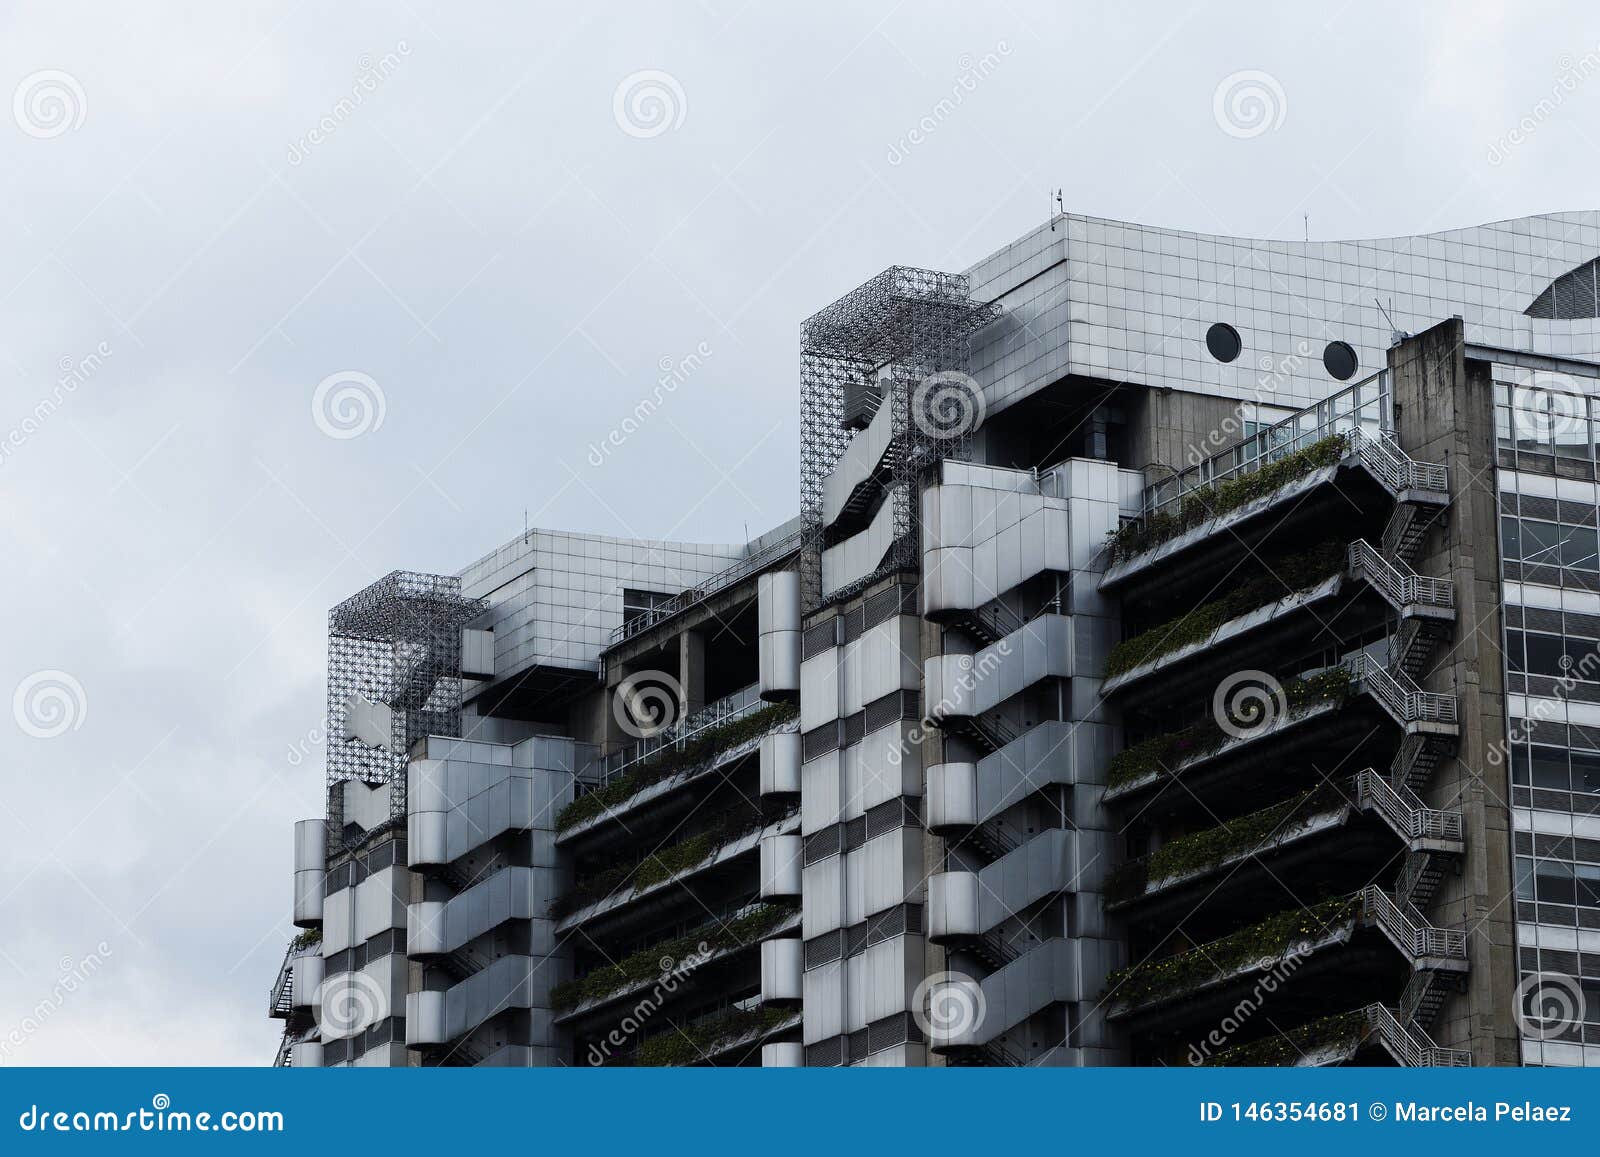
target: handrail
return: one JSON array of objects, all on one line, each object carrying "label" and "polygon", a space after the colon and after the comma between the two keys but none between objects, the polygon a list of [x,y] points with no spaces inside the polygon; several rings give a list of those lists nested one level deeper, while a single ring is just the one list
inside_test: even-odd
[{"label": "handrail", "polygon": [[1464,821],[1460,812],[1427,808],[1409,788],[1396,785],[1372,768],[1359,773],[1356,777],[1358,805],[1375,811],[1384,816],[1401,836],[1408,839],[1431,839],[1461,841],[1464,837]]},{"label": "handrail", "polygon": [[723,571],[622,623],[611,631],[607,647],[612,647],[650,629],[665,620],[699,603],[764,568],[773,561],[798,549],[805,533],[802,528],[738,561]]},{"label": "handrail", "polygon": [[1424,1035],[1424,1042],[1417,1039],[1421,1031],[1408,1029],[1394,1011],[1381,1004],[1373,1003],[1364,1008],[1369,1031],[1378,1036],[1407,1067],[1463,1067],[1472,1065],[1472,1055],[1469,1051],[1439,1047]]},{"label": "handrail", "polygon": [[707,705],[673,726],[610,754],[597,764],[599,772],[598,786],[606,785],[632,765],[650,757],[665,748],[682,745],[701,732],[741,719],[771,705],[760,698],[760,683],[753,683]]},{"label": "handrail", "polygon": [[270,991],[268,1012],[268,1016],[285,1016],[293,1009],[293,961],[298,958],[320,952],[320,944],[297,945],[292,942],[287,949],[276,979]]},{"label": "handrail", "polygon": [[1408,490],[1448,491],[1448,468],[1441,464],[1419,462],[1409,457],[1387,431],[1372,432],[1358,426],[1348,432],[1349,447],[1373,473],[1392,491],[1397,493]]},{"label": "handrail", "polygon": [[1441,928],[1431,925],[1409,903],[1403,906],[1378,885],[1369,885],[1361,891],[1364,906],[1376,925],[1413,958],[1438,957],[1465,960],[1467,956],[1466,934],[1463,930]]},{"label": "handrail", "polygon": [[1423,691],[1402,671],[1388,669],[1370,655],[1363,653],[1347,658],[1342,665],[1351,672],[1353,678],[1362,682],[1400,723],[1427,722],[1455,725],[1458,718],[1458,705],[1455,696]]},{"label": "handrail", "polygon": [[1375,547],[1363,539],[1350,544],[1348,565],[1351,572],[1363,576],[1397,609],[1416,604],[1452,609],[1455,605],[1453,584],[1447,580],[1417,574],[1402,561],[1387,557]]}]

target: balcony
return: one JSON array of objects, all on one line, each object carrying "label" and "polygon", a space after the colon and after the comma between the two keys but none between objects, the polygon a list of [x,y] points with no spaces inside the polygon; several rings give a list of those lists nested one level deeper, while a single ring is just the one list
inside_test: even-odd
[{"label": "balcony", "polygon": [[1074,673],[1074,652],[1071,616],[1044,614],[976,653],[942,655],[929,658],[924,665],[925,694],[929,715],[936,720],[952,717],[973,717],[995,709],[1000,703],[1044,679],[1068,677]]},{"label": "balcony", "polygon": [[[762,737],[776,730],[793,731],[799,714],[793,704],[767,704],[759,698],[759,686],[753,685],[729,698],[741,704],[715,716],[715,722],[689,727],[641,757],[612,763],[600,784],[591,784],[556,816],[557,843],[565,845],[605,824],[625,821],[626,815],[726,766],[756,750]],[[774,756],[787,753],[773,747]]]},{"label": "balcony", "polygon": [[1258,1067],[1286,1066],[1315,1067],[1349,1064],[1365,1049],[1381,1049],[1397,1065],[1409,1067],[1463,1067],[1472,1065],[1472,1053],[1462,1050],[1441,1048],[1414,1025],[1404,1025],[1394,1010],[1376,1002],[1353,1011],[1324,1018],[1217,1053],[1202,1062],[1209,1067],[1241,1066]]},{"label": "balcony", "polygon": [[[1149,488],[1143,517],[1115,534],[1111,545],[1112,561],[1100,586],[1107,591],[1157,581],[1156,572],[1181,559],[1190,573],[1211,568],[1219,557],[1236,556],[1241,547],[1253,549],[1292,518],[1298,525],[1315,525],[1318,520],[1341,517],[1352,501],[1359,509],[1376,509],[1393,502],[1405,511],[1393,528],[1394,554],[1408,555],[1431,514],[1447,505],[1450,491],[1445,467],[1411,460],[1377,424],[1337,430],[1338,421],[1297,432],[1287,427],[1305,420],[1297,415],[1228,452],[1234,464],[1222,467],[1216,457]],[[1419,520],[1419,508],[1431,512]]]},{"label": "balcony", "polygon": [[269,995],[268,1016],[287,1020],[292,1025],[314,1021],[316,1005],[320,1002],[324,970],[324,962],[321,953],[320,937],[301,936],[289,945]]},{"label": "balcony", "polygon": [[931,766],[927,772],[926,814],[928,827],[939,834],[983,824],[1046,787],[1079,783],[1080,771],[1096,771],[1095,725],[1046,720],[995,751],[974,762],[949,762]]},{"label": "balcony", "polygon": [[936,1017],[930,1027],[927,1046],[935,1052],[949,1054],[985,1047],[1021,1022],[1053,1004],[1091,999],[1095,976],[1102,975],[1110,965],[1111,942],[1089,939],[1069,940],[1060,938],[1043,941],[979,981],[965,978],[947,980],[928,993],[931,1008],[982,1008],[982,1017],[952,1017],[948,1026]]},{"label": "balcony", "polygon": [[979,870],[935,873],[928,880],[929,939],[939,944],[981,937],[1040,901],[1076,888],[1080,870],[1079,844],[1082,834],[1070,829],[1049,829]]},{"label": "balcony", "polygon": [[710,1065],[730,1062],[737,1065],[762,1054],[760,1046],[771,1037],[799,1028],[802,1015],[794,1009],[783,1007],[768,1007],[756,1002],[747,1008],[735,1007],[702,1017],[643,1040],[634,1060],[639,1067]]}]

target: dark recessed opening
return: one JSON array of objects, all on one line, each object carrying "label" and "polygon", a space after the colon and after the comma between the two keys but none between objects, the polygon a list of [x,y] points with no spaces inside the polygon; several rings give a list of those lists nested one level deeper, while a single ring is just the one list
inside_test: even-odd
[{"label": "dark recessed opening", "polygon": [[1242,352],[1242,341],[1237,331],[1228,324],[1219,322],[1210,326],[1206,335],[1206,343],[1208,350],[1215,359],[1224,363],[1233,362]]},{"label": "dark recessed opening", "polygon": [[1323,357],[1324,365],[1330,375],[1337,380],[1343,381],[1353,377],[1359,365],[1356,354],[1350,345],[1341,341],[1334,341],[1329,343],[1325,349]]}]

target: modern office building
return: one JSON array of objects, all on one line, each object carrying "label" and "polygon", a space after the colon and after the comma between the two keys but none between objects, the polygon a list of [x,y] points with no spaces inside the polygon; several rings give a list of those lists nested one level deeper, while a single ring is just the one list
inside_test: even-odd
[{"label": "modern office building", "polygon": [[802,325],[800,516],[749,544],[715,547],[532,532],[452,577],[395,572],[333,609],[328,637],[328,813],[295,831],[294,940],[271,995],[286,1064],[1102,1065],[1107,1064],[1600,1064],[1600,213],[1573,212],[1417,237],[1330,243],[1240,240],[1063,215],[960,274],[895,266],[844,295]]}]

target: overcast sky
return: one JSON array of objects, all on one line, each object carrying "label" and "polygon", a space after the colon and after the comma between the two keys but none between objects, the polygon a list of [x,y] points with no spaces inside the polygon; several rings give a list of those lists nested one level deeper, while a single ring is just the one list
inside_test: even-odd
[{"label": "overcast sky", "polygon": [[[1592,5],[1229,5],[746,3],[497,5],[431,2],[120,5],[29,0],[0,13],[0,229],[0,545],[5,589],[0,688],[14,708],[0,734],[0,1063],[267,1064],[279,1036],[264,1004],[289,935],[291,821],[323,812],[320,720],[326,609],[394,567],[454,571],[532,524],[613,534],[740,542],[796,512],[798,327],[804,316],[893,262],[959,270],[1044,221],[1054,187],[1071,210],[1186,229],[1291,238],[1320,239],[1415,233],[1540,212],[1596,207],[1600,123],[1600,12]],[[671,365],[698,361],[661,410],[614,446],[595,452]]]}]

